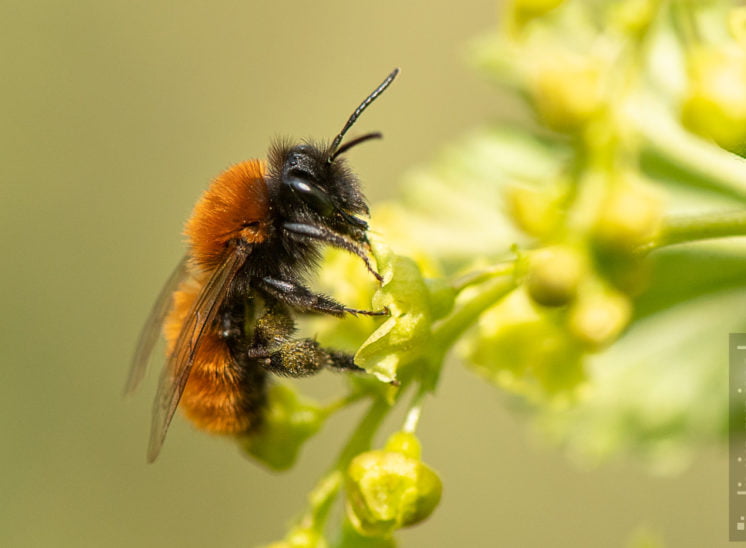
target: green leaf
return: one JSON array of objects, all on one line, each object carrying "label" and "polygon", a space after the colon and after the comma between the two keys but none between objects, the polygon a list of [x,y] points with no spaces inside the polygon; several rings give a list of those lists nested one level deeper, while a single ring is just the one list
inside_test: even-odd
[{"label": "green leaf", "polygon": [[709,242],[692,245],[683,245],[656,251],[652,257],[651,283],[647,290],[635,301],[635,317],[641,319],[680,303],[706,295],[743,287],[746,279],[746,262],[744,258],[746,247],[743,239],[729,241]]},{"label": "green leaf", "polygon": [[708,296],[672,307],[635,323],[632,329],[610,349],[590,360],[588,389],[583,400],[573,409],[558,414],[544,409],[540,420],[545,430],[571,452],[587,461],[598,462],[622,453],[636,455],[660,473],[675,473],[688,463],[694,451],[704,445],[721,443],[727,435],[728,413],[728,334],[746,329],[746,291],[741,289]]}]

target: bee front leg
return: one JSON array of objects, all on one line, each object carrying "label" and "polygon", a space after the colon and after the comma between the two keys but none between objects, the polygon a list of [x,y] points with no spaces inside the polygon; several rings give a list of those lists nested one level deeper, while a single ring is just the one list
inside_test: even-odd
[{"label": "bee front leg", "polygon": [[271,296],[301,312],[318,312],[340,317],[347,313],[369,315],[387,315],[387,310],[377,311],[360,310],[347,307],[327,296],[315,293],[302,285],[294,282],[290,282],[269,277],[263,277],[259,282],[259,286]]}]

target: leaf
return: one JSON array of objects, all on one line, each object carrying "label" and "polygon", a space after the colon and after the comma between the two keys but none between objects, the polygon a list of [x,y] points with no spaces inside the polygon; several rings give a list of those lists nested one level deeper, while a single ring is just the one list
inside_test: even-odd
[{"label": "leaf", "polygon": [[584,461],[599,462],[622,453],[637,455],[660,473],[675,473],[687,464],[698,446],[721,443],[727,435],[728,415],[728,334],[746,329],[746,291],[739,289],[708,296],[676,306],[641,320],[616,344],[607,351],[590,360],[588,388],[584,400],[572,409],[558,414],[544,408],[540,421],[545,431]]}]

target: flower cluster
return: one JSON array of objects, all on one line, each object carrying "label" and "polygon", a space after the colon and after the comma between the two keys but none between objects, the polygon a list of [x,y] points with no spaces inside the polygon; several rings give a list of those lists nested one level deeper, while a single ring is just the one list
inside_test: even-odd
[{"label": "flower cluster", "polygon": [[[355,351],[355,362],[369,374],[349,376],[347,393],[328,406],[312,402],[283,385],[272,388],[265,428],[241,444],[248,454],[278,471],[292,466],[304,442],[320,429],[329,415],[359,401],[368,401],[367,412],[309,498],[308,507],[277,547],[393,547],[396,530],[424,521],[436,509],[441,495],[441,479],[421,458],[420,443],[415,434],[425,401],[437,386],[446,357],[455,347],[464,363],[493,384],[530,402],[546,432],[574,452],[599,458],[630,450],[668,472],[677,468],[698,445],[720,441],[727,423],[722,370],[712,367],[720,358],[715,344],[705,344],[703,323],[722,302],[744,303],[745,247],[737,243],[709,248],[699,240],[746,234],[746,103],[746,9],[724,2],[509,0],[503,8],[500,30],[475,44],[474,59],[483,74],[513,94],[524,115],[508,124],[483,127],[445,151],[435,164],[407,175],[401,201],[374,206],[370,243],[383,283],[366,285],[358,261],[338,252],[329,252],[319,284],[351,307],[389,310],[384,318],[318,319],[309,325],[322,343]],[[374,439],[385,417],[399,405],[405,406],[405,421],[379,450]],[[738,310],[711,321],[711,335],[740,327]],[[345,511],[335,535],[329,524],[334,506]]]}]

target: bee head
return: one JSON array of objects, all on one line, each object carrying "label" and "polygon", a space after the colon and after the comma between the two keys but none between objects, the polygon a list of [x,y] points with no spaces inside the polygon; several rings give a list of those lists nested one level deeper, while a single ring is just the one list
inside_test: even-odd
[{"label": "bee head", "polygon": [[[355,146],[369,140],[383,137],[379,132],[368,133],[343,143],[344,136],[360,115],[390,84],[400,71],[395,69],[357,108],[349,118],[342,130],[327,147],[308,143],[293,145],[282,143],[274,146],[270,153],[270,178],[278,196],[276,203],[277,212],[284,223],[299,231],[303,225],[304,234],[321,239],[333,244],[330,232],[344,238],[349,238],[359,243],[366,242],[367,222],[357,215],[368,215],[368,207],[357,178],[340,156]],[[327,237],[315,236],[313,228],[318,234],[325,233]]]},{"label": "bee head", "polygon": [[278,212],[285,222],[300,223],[327,229],[344,236],[350,237],[357,241],[363,241],[368,224],[357,215],[368,215],[368,208],[357,177],[352,173],[343,159],[335,159],[331,162],[327,162],[327,148],[308,144],[301,144],[291,147],[279,145],[270,155],[270,163],[276,167],[277,174],[274,178],[278,188],[279,199],[277,203]]}]

